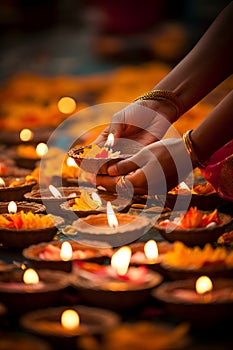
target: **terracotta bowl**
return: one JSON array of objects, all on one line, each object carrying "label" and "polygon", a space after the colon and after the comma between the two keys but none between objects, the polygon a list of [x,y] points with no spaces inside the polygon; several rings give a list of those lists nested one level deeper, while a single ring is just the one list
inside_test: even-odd
[{"label": "terracotta bowl", "polygon": [[29,230],[23,229],[21,230],[4,228],[0,228],[0,242],[5,246],[12,248],[21,249],[33,244],[39,243],[44,241],[47,242],[52,240],[58,231],[58,227],[62,225],[64,222],[63,218],[57,216],[53,216],[54,224],[53,226],[43,228],[35,229],[27,229]]},{"label": "terracotta bowl", "polygon": [[49,189],[44,189],[34,190],[25,194],[24,197],[27,201],[34,202],[42,204],[44,204],[48,213],[51,213],[56,215],[60,215],[64,214],[64,210],[62,213],[60,206],[61,204],[69,199],[69,196],[73,195],[78,197],[80,194],[79,188],[77,187],[58,187],[57,190],[61,193],[62,197],[61,198],[57,198],[53,196]]},{"label": "terracotta bowl", "polygon": [[180,216],[180,212],[172,212],[170,213],[162,214],[154,225],[154,227],[161,235],[164,239],[170,242],[180,241],[184,243],[185,245],[193,247],[194,246],[203,246],[207,243],[211,243],[216,242],[225,230],[228,225],[232,222],[232,216],[222,213],[218,213],[220,219],[222,223],[221,224],[210,227],[193,228],[187,229],[182,229],[178,228],[171,231],[164,227],[159,224],[162,221],[168,219],[172,219]]},{"label": "terracotta bowl", "polygon": [[143,304],[147,301],[150,296],[152,289],[156,287],[162,282],[163,278],[159,273],[149,270],[147,270],[147,280],[142,283],[132,285],[126,281],[120,282],[105,282],[104,278],[99,285],[94,284],[90,281],[81,277],[78,273],[74,273],[71,277],[71,282],[74,288],[76,288],[78,293],[83,301],[89,305],[106,308],[123,312],[126,310],[134,308]]},{"label": "terracotta bowl", "polygon": [[[232,317],[233,307],[233,298],[213,300],[212,302],[206,295],[199,301],[194,300],[188,301],[176,296],[175,291],[182,289],[190,291],[194,291],[195,285],[195,280],[189,279],[188,280],[182,281],[167,282],[160,286],[152,292],[152,296],[163,303],[171,314],[180,319],[188,322],[195,327],[204,328],[210,328],[221,324]],[[233,289],[233,281],[228,279],[213,279],[214,291],[217,291],[223,288],[228,288]]]},{"label": "terracotta bowl", "polygon": [[[44,338],[56,348],[71,349],[76,349],[78,340],[80,336],[91,335],[101,335],[115,327],[119,324],[120,318],[116,313],[103,309],[96,308],[80,305],[69,307],[64,306],[37,310],[27,313],[20,318],[20,325],[27,331]],[[76,311],[80,317],[80,325],[77,329],[73,330],[66,329],[60,324],[61,313],[67,309],[71,309]]]},{"label": "terracotta bowl", "polygon": [[11,177],[5,177],[4,180],[6,184],[6,187],[0,187],[0,201],[3,202],[16,201],[20,201],[24,200],[24,194],[31,191],[34,185],[35,186],[36,185],[36,181],[26,184],[26,183],[17,186],[11,187],[8,186],[8,183],[14,179]]},{"label": "terracotta bowl", "polygon": [[121,160],[129,158],[133,155],[131,154],[126,153],[122,153],[116,158],[91,158],[83,157],[82,155],[84,150],[90,148],[91,146],[92,145],[88,146],[82,146],[77,148],[75,147],[69,150],[68,155],[75,160],[76,164],[84,170],[91,173],[97,174],[108,174],[107,172],[107,168],[111,165],[115,164]]},{"label": "terracotta bowl", "polygon": [[[128,212],[129,209],[131,204],[131,201],[125,197],[117,196],[116,194],[102,191],[98,191],[97,193],[101,199],[102,203],[97,209],[81,210],[76,209],[72,209],[72,207],[75,203],[75,199],[71,199],[67,201],[62,203],[60,206],[63,211],[65,211],[68,215],[71,214],[76,214],[78,218],[79,217],[85,217],[89,215],[93,215],[102,213],[106,213],[107,207],[107,201],[110,201],[112,205],[115,212]],[[73,220],[74,220],[74,215],[70,215]],[[90,193],[90,188],[89,191]]]},{"label": "terracotta bowl", "polygon": [[[68,272],[72,271],[72,264],[73,260],[66,261],[58,260],[46,260],[40,257],[40,254],[44,252],[45,249],[48,244],[61,249],[62,241],[52,241],[47,243],[43,242],[36,245],[32,245],[28,247],[23,250],[22,254],[33,267],[37,269],[41,269],[60,270]],[[94,261],[100,263],[104,263],[105,259],[110,255],[110,250],[104,249],[100,249],[92,247],[87,246],[76,241],[69,241],[72,247],[73,252],[80,251],[82,255],[79,260]]]},{"label": "terracotta bowl", "polygon": [[52,305],[58,305],[64,296],[62,292],[70,285],[69,275],[64,272],[59,271],[41,270],[37,271],[40,280],[41,288],[34,287],[34,285],[24,284],[23,282],[23,270],[19,270],[17,269],[0,274],[0,296],[1,300],[6,306],[10,314],[19,314],[27,312],[27,311],[39,308],[48,307]]},{"label": "terracotta bowl", "polygon": [[[22,209],[24,212],[28,212],[30,211],[35,214],[35,213],[40,214],[45,214],[46,210],[45,206],[41,204],[37,203],[30,202],[30,203],[26,201],[18,201],[20,202],[16,202],[17,207],[17,211],[20,212]],[[0,214],[7,213],[8,213],[8,208],[9,202],[0,202]]]},{"label": "terracotta bowl", "polygon": [[175,206],[175,210],[185,210],[189,208],[190,207],[196,207],[201,210],[209,210],[214,209],[220,205],[224,204],[226,201],[223,200],[217,193],[203,194],[191,194],[191,198],[189,200],[189,196],[188,196],[184,194],[179,194],[179,196],[176,194],[171,193],[167,193],[165,200],[165,206],[166,206],[172,210]]},{"label": "terracotta bowl", "polygon": [[151,220],[145,216],[136,215],[132,215],[125,213],[116,213],[116,215],[119,225],[117,228],[111,228],[109,227],[106,214],[101,213],[96,215],[90,215],[84,218],[79,218],[78,220],[74,221],[72,225],[76,231],[76,234],[80,241],[82,240],[92,242],[93,246],[97,242],[101,242],[102,247],[115,247],[131,243],[133,242],[142,236],[148,231],[151,226]]},{"label": "terracotta bowl", "polygon": [[228,267],[224,267],[220,264],[216,263],[211,265],[211,264],[198,269],[191,268],[181,268],[175,267],[162,261],[160,265],[160,267],[162,270],[164,275],[169,279],[173,280],[186,279],[193,278],[197,278],[203,275],[207,275],[211,278],[232,278],[233,276],[233,268]]}]

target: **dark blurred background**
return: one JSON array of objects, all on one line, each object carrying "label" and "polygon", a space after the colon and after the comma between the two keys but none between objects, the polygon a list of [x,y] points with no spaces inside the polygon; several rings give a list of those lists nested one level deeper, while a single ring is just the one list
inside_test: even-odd
[{"label": "dark blurred background", "polygon": [[0,36],[1,40],[0,61],[0,79],[4,79],[18,72],[25,71],[31,71],[41,74],[53,75],[60,74],[90,74],[111,69],[125,63],[135,64],[152,60],[160,60],[171,65],[175,65],[194,44],[217,15],[230,1],[220,0],[186,0],[167,1],[163,0],[145,0],[141,1],[129,0],[56,0],[0,0]]}]

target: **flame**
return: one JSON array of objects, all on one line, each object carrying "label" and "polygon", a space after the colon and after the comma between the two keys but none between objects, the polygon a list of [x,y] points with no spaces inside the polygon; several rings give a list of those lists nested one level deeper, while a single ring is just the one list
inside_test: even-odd
[{"label": "flame", "polygon": [[17,205],[14,201],[10,201],[8,205],[8,212],[11,214],[15,214],[17,211]]},{"label": "flame", "polygon": [[80,323],[80,318],[78,314],[75,310],[68,309],[64,311],[63,312],[61,316],[61,325],[65,328],[69,330],[73,330],[79,327]]},{"label": "flame", "polygon": [[69,97],[63,97],[58,101],[57,105],[58,109],[61,113],[68,114],[75,112],[75,111],[77,107],[76,101],[73,98]]},{"label": "flame", "polygon": [[198,278],[195,284],[196,292],[199,294],[203,294],[209,292],[213,289],[213,284],[211,280],[208,276],[202,276]]},{"label": "flame", "polygon": [[74,167],[78,167],[78,166],[73,158],[69,157],[68,157],[66,161],[67,166],[72,167],[70,166]]},{"label": "flame", "polygon": [[70,243],[66,241],[62,243],[60,252],[60,256],[61,260],[66,261],[70,260],[72,257],[73,252],[72,251],[72,247]]},{"label": "flame", "polygon": [[111,260],[111,267],[120,275],[124,275],[127,273],[132,253],[132,252],[130,248],[131,247],[126,246],[122,247],[113,254]]},{"label": "flame", "polygon": [[26,142],[32,140],[34,135],[32,131],[29,129],[25,129],[27,128],[23,129],[20,132],[20,140]]},{"label": "flame", "polygon": [[178,187],[181,189],[185,189],[189,191],[190,191],[190,189],[188,185],[184,182],[181,182]]},{"label": "flame", "polygon": [[114,144],[114,137],[113,133],[109,133],[107,140],[105,144],[105,146],[111,148]]},{"label": "flame", "polygon": [[100,205],[102,205],[102,202],[100,197],[96,192],[92,192],[91,196],[93,200],[97,201],[99,204]]},{"label": "flame", "polygon": [[5,182],[0,176],[0,187],[5,187],[6,185],[5,186]]},{"label": "flame", "polygon": [[30,268],[29,268],[24,272],[23,276],[23,280],[25,284],[35,284],[39,283],[39,277],[37,273],[34,269]]},{"label": "flame", "polygon": [[48,150],[48,146],[44,143],[39,143],[36,148],[36,154],[40,157],[41,157],[47,154]]},{"label": "flame", "polygon": [[108,223],[110,227],[110,228],[114,228],[118,227],[118,221],[112,207],[111,202],[108,201],[107,204],[107,215]]},{"label": "flame", "polygon": [[52,194],[55,198],[62,198],[62,194],[60,192],[55,186],[51,185],[49,185],[49,189]]},{"label": "flame", "polygon": [[149,240],[144,246],[144,252],[147,259],[152,260],[156,260],[154,259],[158,258],[158,250],[157,243],[153,240]]}]

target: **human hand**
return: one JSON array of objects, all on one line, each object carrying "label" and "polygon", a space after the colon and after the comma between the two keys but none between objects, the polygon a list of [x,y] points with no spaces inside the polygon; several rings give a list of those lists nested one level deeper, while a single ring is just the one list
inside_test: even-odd
[{"label": "human hand", "polygon": [[125,138],[133,140],[144,146],[152,143],[161,139],[171,124],[168,117],[157,112],[152,109],[152,103],[154,104],[159,101],[141,101],[129,105],[113,115],[110,125],[106,128],[103,131],[99,136],[93,143],[103,145],[107,140],[107,138],[110,132],[114,134],[115,145],[120,138]]},{"label": "human hand", "polygon": [[156,142],[143,148],[129,159],[123,160],[113,165],[108,168],[108,174],[111,176],[96,176],[96,186],[102,186],[108,190],[114,192],[118,192],[121,190],[132,194],[146,194],[150,195],[161,194],[165,194],[177,185],[193,170],[191,161],[184,144],[182,138],[177,139],[171,138]]}]

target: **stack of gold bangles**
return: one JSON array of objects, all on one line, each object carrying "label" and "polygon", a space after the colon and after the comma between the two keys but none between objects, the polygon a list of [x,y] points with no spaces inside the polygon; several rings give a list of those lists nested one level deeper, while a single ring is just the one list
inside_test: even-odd
[{"label": "stack of gold bangles", "polygon": [[191,138],[191,134],[193,130],[187,130],[183,135],[183,140],[187,151],[190,156],[191,159],[193,164],[196,166],[198,166],[200,168],[204,168],[207,166],[208,162],[206,162],[200,161],[197,155],[192,142]]}]

